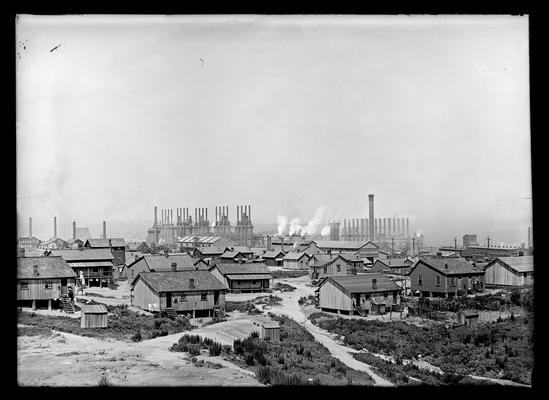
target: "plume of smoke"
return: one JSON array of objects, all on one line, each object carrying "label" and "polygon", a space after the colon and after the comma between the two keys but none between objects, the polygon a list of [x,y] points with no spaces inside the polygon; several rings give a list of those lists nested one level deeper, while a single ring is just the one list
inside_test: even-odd
[{"label": "plume of smoke", "polygon": [[280,215],[277,215],[277,221],[278,227],[277,225],[278,235],[282,236],[288,233],[288,218],[284,216]]},{"label": "plume of smoke", "polygon": [[420,237],[423,233],[423,231],[421,230],[419,230],[415,233],[416,237]]},{"label": "plume of smoke", "polygon": [[298,235],[302,233],[301,232],[303,228],[300,223],[301,222],[299,218],[295,217],[297,218],[293,218],[290,222],[289,233],[289,235],[298,234]]},{"label": "plume of smoke", "polygon": [[321,231],[321,236],[328,236],[330,232],[330,227],[328,226],[324,226]]},{"label": "plume of smoke", "polygon": [[323,221],[325,212],[325,207],[321,205],[316,211],[313,217],[307,224],[307,225],[302,228],[301,233],[302,236],[309,235],[315,235],[318,231],[319,228]]}]

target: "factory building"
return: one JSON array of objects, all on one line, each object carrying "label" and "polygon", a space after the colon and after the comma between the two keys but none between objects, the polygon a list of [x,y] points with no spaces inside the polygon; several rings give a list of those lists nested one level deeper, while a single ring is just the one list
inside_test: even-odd
[{"label": "factory building", "polygon": [[153,225],[148,231],[147,242],[151,244],[167,244],[175,247],[180,241],[181,238],[192,236],[209,236],[224,237],[230,240],[232,244],[242,245],[251,247],[255,242],[251,217],[251,205],[246,206],[237,206],[237,220],[236,225],[232,226],[229,217],[229,211],[228,206],[223,206],[215,207],[215,220],[213,223],[208,219],[208,208],[195,208],[194,213],[194,220],[189,214],[189,210],[181,208],[176,209],[176,220],[173,219],[173,210],[169,209],[165,209],[161,210],[160,221],[158,219],[158,210],[156,206],[154,208],[154,218]]}]

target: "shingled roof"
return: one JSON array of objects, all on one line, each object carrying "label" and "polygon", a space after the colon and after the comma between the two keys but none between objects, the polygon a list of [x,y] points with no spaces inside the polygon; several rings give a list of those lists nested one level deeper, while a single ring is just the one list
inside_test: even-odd
[{"label": "shingled roof", "polygon": [[375,244],[375,243],[367,241],[345,241],[323,240],[319,240],[315,242],[317,246],[322,249],[325,248],[337,248],[351,250],[356,250],[360,249],[370,243],[376,247],[380,247]]},{"label": "shingled roof", "polygon": [[203,255],[219,255],[223,254],[226,250],[228,248],[224,247],[210,246],[204,246],[206,247],[202,247],[196,248],[196,251],[201,253]]},{"label": "shingled roof", "polygon": [[114,258],[111,252],[108,248],[95,248],[91,249],[60,249],[62,250],[55,249],[51,250],[51,256],[61,256],[66,262],[76,261],[99,260],[113,260]]},{"label": "shingled roof", "polygon": [[444,275],[478,274],[482,274],[484,273],[483,269],[476,267],[472,263],[459,259],[447,258],[449,259],[421,259],[412,266],[409,271],[408,274],[410,273],[421,263],[430,267],[434,269]]},{"label": "shingled roof", "polygon": [[[518,272],[534,272],[534,263],[533,256],[519,256],[517,257],[498,257],[493,261],[489,263],[489,265],[493,265],[494,261],[498,261],[508,266],[512,269]],[[489,266],[487,265],[484,267],[486,268]]]},{"label": "shingled roof", "polygon": [[[167,257],[163,255],[147,255],[143,256],[150,270],[157,271],[171,271],[171,263],[176,261],[177,265],[176,270],[195,270],[195,265],[202,262],[200,259],[196,259],[187,254],[169,254]],[[200,269],[206,269],[205,266]]]},{"label": "shingled roof", "polygon": [[240,274],[270,274],[269,268],[263,263],[245,263],[241,264],[231,263],[221,263],[215,265],[223,275]]},{"label": "shingled roof", "polygon": [[[371,293],[401,290],[401,288],[391,279],[386,275],[379,273],[364,273],[366,274],[341,276],[329,276],[325,278],[320,282],[319,287],[330,280],[345,291],[349,293]],[[373,287],[373,279],[376,279],[376,285],[375,290]]]},{"label": "shingled roof", "polygon": [[[143,279],[151,288],[157,292],[190,291],[219,290],[227,289],[227,287],[208,271],[201,270],[197,271],[194,270],[190,271],[162,272],[140,272],[131,283],[132,287],[138,279]],[[194,287],[190,287],[190,279],[194,279]]]},{"label": "shingled roof", "polygon": [[[72,278],[77,277],[75,273],[65,260],[61,257],[57,256],[49,256],[45,257],[23,257],[17,258],[17,279],[38,279],[61,278]],[[38,265],[38,276],[34,276],[34,265]]]},{"label": "shingled roof", "polygon": [[341,259],[345,262],[348,262],[342,256],[341,258],[341,254],[318,254],[313,256],[313,263],[310,265],[316,267],[321,267],[337,259]]},{"label": "shingled roof", "polygon": [[284,260],[288,260],[292,261],[301,259],[304,256],[308,259],[312,258],[306,253],[304,252],[288,252],[283,258]]},{"label": "shingled roof", "polygon": [[396,258],[392,259],[379,259],[375,262],[379,262],[390,268],[402,268],[409,267],[413,264],[410,261],[406,262],[407,260],[403,258]]},{"label": "shingled roof", "polygon": [[111,242],[111,247],[125,247],[126,245],[125,240],[122,238],[110,238],[105,239],[87,239],[83,246],[85,246],[89,244],[91,248],[109,248],[109,239]]},{"label": "shingled roof", "polygon": [[271,250],[273,251],[268,251],[264,253],[262,257],[265,259],[272,259],[279,258],[281,254],[283,258],[285,254],[283,251],[279,250]]}]

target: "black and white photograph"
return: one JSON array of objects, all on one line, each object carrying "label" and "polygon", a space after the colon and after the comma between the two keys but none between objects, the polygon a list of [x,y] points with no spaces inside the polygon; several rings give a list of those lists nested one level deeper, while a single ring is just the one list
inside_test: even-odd
[{"label": "black and white photograph", "polygon": [[534,388],[534,247],[532,177],[530,15],[503,14],[17,14],[13,16],[15,35],[15,116],[17,239],[16,263],[17,387],[218,387],[255,388],[313,386],[404,388],[452,387]]}]

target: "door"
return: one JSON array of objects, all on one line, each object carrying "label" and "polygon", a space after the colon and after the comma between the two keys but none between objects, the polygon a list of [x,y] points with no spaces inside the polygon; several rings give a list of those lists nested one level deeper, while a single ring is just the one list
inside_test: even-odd
[{"label": "door", "polygon": [[214,291],[214,305],[220,305],[218,304],[219,300],[219,291]]},{"label": "door", "polygon": [[61,296],[66,296],[67,294],[67,278],[61,278]]},{"label": "door", "polygon": [[166,295],[166,308],[171,308],[172,306],[172,296],[171,292],[167,292]]}]

